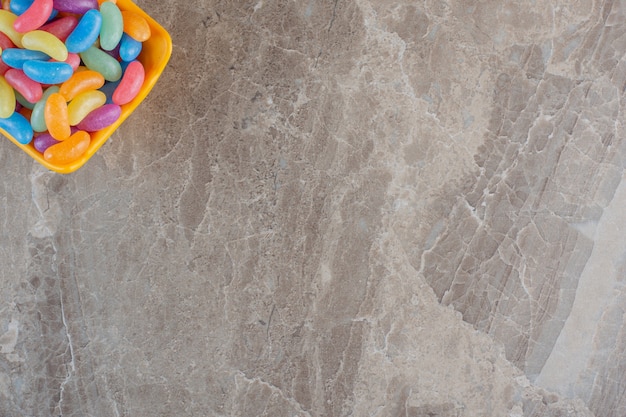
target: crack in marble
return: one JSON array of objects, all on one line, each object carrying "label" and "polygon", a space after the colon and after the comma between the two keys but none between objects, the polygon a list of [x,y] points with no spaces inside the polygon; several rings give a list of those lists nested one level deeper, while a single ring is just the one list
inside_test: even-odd
[{"label": "crack in marble", "polygon": [[[257,385],[257,384],[269,389],[272,395],[275,395],[284,400],[292,407],[294,411],[298,413],[297,415],[303,417],[313,417],[313,414],[302,409],[301,405],[293,398],[287,397],[282,389],[258,377],[251,378],[247,376],[243,372],[239,371],[235,377],[236,385],[239,379],[251,386]],[[267,401],[262,411],[255,407],[254,408],[254,412],[261,413],[258,415],[264,415],[268,406]],[[241,389],[238,385],[236,389]],[[243,407],[247,406],[244,402]],[[270,398],[265,397],[269,400]]]},{"label": "crack in marble", "polygon": [[74,347],[70,330],[67,321],[65,312],[62,292],[60,292],[61,312],[61,317],[64,327],[70,353],[70,362],[66,365],[67,373],[66,379],[62,381],[59,388],[59,399],[55,413],[60,416],[63,416],[63,406],[65,387],[76,373],[76,365]]}]

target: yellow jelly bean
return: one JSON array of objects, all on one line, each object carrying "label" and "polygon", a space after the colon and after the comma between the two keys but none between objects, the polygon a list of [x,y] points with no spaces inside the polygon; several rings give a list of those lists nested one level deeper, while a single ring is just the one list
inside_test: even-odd
[{"label": "yellow jelly bean", "polygon": [[6,81],[3,76],[0,76],[0,118],[6,118],[10,117],[13,113],[15,109],[16,104],[16,99],[14,89]]},{"label": "yellow jelly bean", "polygon": [[106,100],[106,96],[103,92],[96,90],[89,90],[91,91],[86,91],[79,94],[68,104],[68,116],[70,125],[74,126],[81,122],[90,112],[105,104]]},{"label": "yellow jelly bean", "polygon": [[0,10],[0,31],[9,37],[16,46],[20,48],[22,47],[22,34],[16,31],[13,26],[14,23],[18,16],[6,10]]},{"label": "yellow jelly bean", "polygon": [[50,163],[62,165],[70,163],[78,159],[87,151],[91,139],[89,134],[84,131],[78,131],[62,142],[53,145],[47,148],[44,153],[44,159]]},{"label": "yellow jelly bean", "polygon": [[140,42],[143,42],[150,38],[151,32],[150,27],[148,23],[144,17],[134,12],[130,11],[122,11],[123,23],[123,28],[124,32],[134,39]]},{"label": "yellow jelly bean", "polygon": [[80,93],[91,90],[96,90],[103,86],[105,81],[103,76],[99,72],[88,70],[81,70],[73,74],[71,78],[63,83],[60,88],[60,94],[64,96],[67,101],[70,101]]},{"label": "yellow jelly bean", "polygon": [[65,61],[68,57],[68,50],[64,43],[51,33],[40,30],[34,30],[23,35],[22,40],[22,44],[24,48],[42,52],[54,59],[58,61]]},{"label": "yellow jelly bean", "polygon": [[68,107],[67,103],[62,95],[58,93],[52,93],[47,100],[44,109],[44,118],[50,135],[57,140],[63,141],[70,137],[71,131],[68,116]]}]

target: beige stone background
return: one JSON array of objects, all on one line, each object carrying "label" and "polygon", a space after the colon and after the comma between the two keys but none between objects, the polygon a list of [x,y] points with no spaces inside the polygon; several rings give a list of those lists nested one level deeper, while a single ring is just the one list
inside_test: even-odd
[{"label": "beige stone background", "polygon": [[191,0],[167,2],[143,0],[136,2],[172,33],[173,58],[153,92],[90,162],[75,174],[63,176],[46,171],[7,140],[0,142],[0,222],[0,416],[361,416],[462,417],[581,416],[618,417],[626,415],[626,296],[624,88],[626,83],[626,1],[366,0]]}]

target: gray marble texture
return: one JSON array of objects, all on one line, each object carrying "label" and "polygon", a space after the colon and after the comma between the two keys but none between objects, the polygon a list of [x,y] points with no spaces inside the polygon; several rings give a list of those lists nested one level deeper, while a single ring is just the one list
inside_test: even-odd
[{"label": "gray marble texture", "polygon": [[185,416],[622,417],[626,415],[626,189],[625,172],[626,1],[366,0],[303,1],[192,0],[165,2],[138,0],[138,4],[171,32],[174,45],[172,59],[151,95],[82,169],[68,176],[48,172],[7,140],[0,141],[0,224],[0,417],[39,416]]}]

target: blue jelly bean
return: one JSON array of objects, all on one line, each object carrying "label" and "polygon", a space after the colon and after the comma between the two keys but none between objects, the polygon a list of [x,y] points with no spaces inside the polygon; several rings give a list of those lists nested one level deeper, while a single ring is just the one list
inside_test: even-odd
[{"label": "blue jelly bean", "polygon": [[132,61],[136,59],[140,53],[142,49],[142,43],[134,39],[125,33],[124,33],[120,42],[120,46],[119,53],[122,60],[128,62]]},{"label": "blue jelly bean", "polygon": [[13,68],[22,69],[25,62],[34,60],[45,61],[49,60],[51,58],[46,54],[39,51],[15,48],[9,48],[2,51],[1,60],[7,65]]},{"label": "blue jelly bean", "polygon": [[32,4],[35,0],[11,0],[10,4],[9,5],[10,11],[19,16],[20,15],[24,13]]},{"label": "blue jelly bean", "polygon": [[57,84],[65,82],[72,76],[73,72],[72,66],[64,62],[46,61],[33,61],[35,60],[24,63],[23,70],[28,77],[34,81],[44,84]]},{"label": "blue jelly bean", "polygon": [[33,137],[33,130],[28,120],[22,115],[20,113],[14,112],[9,118],[0,118],[0,128],[4,130],[18,142],[23,145],[30,143]]},{"label": "blue jelly bean", "polygon": [[65,42],[68,52],[75,53],[80,53],[85,51],[91,47],[97,39],[100,33],[102,22],[102,16],[98,10],[90,10],[82,16],[78,24],[68,37]]}]

